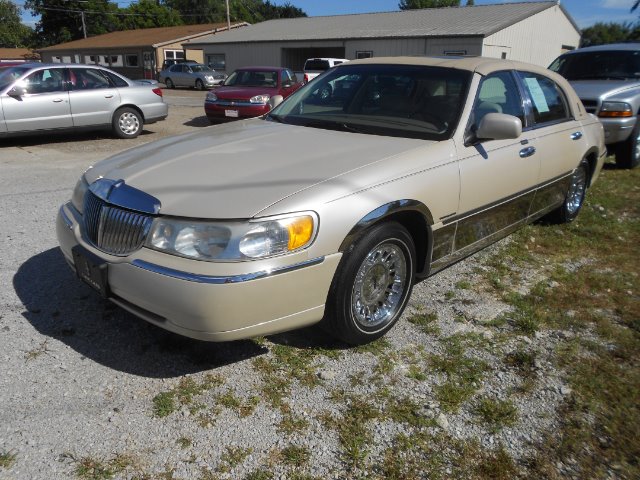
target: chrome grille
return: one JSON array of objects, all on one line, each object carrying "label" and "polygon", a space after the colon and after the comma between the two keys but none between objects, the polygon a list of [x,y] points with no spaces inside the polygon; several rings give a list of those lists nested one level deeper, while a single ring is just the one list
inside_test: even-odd
[{"label": "chrome grille", "polygon": [[115,206],[109,204],[89,191],[85,196],[84,207],[84,228],[87,239],[97,248],[107,253],[120,256],[129,254],[141,248],[151,227],[152,217]]}]

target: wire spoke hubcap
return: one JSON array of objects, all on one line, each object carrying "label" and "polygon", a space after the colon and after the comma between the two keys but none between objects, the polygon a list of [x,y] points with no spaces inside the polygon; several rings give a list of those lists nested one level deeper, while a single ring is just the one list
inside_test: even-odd
[{"label": "wire spoke hubcap", "polygon": [[586,173],[584,168],[580,167],[574,174],[572,177],[571,182],[567,196],[567,209],[568,213],[573,214],[578,211],[582,203],[586,186]]},{"label": "wire spoke hubcap", "polygon": [[365,328],[374,328],[389,323],[400,309],[407,282],[407,261],[404,251],[398,246],[391,243],[381,243],[368,254],[357,272],[352,294],[352,311],[356,321]]}]

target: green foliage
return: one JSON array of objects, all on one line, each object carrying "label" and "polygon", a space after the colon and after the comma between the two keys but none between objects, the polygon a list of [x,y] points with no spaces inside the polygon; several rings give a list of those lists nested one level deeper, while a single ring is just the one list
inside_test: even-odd
[{"label": "green foliage", "polygon": [[171,9],[164,5],[153,0],[139,0],[138,2],[130,4],[127,8],[121,9],[121,13],[118,17],[120,21],[118,26],[118,30],[140,29],[145,28],[162,27],[182,25],[183,21],[179,12]]},{"label": "green foliage", "polygon": [[[268,0],[229,0],[230,18],[232,22],[246,21],[250,23],[255,23],[278,18],[294,18],[307,16],[303,10],[288,3],[279,6]],[[182,15],[183,22],[187,24],[216,23],[227,21],[225,2],[217,0],[166,0],[164,4]]]},{"label": "green foliage", "polygon": [[25,47],[29,46],[33,32],[31,29],[21,23],[20,16],[20,8],[10,0],[0,0],[0,47],[7,48]]},{"label": "green foliage", "polygon": [[460,0],[400,0],[398,7],[402,10],[420,9],[429,8],[440,8],[445,7],[460,6]]},{"label": "green foliage", "polygon": [[582,31],[581,47],[592,46],[611,43],[616,43],[630,41],[640,41],[640,23],[632,24],[633,23],[598,22]]}]

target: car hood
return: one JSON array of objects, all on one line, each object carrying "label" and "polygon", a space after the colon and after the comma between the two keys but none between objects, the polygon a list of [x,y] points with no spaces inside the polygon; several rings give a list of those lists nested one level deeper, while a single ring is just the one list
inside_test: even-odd
[{"label": "car hood", "polygon": [[227,99],[249,99],[256,95],[267,94],[274,95],[278,93],[278,89],[274,87],[244,87],[222,86],[215,90],[215,94],[220,98]]},{"label": "car hood", "polygon": [[604,96],[608,97],[628,90],[640,87],[640,82],[633,80],[579,80],[569,82],[576,92],[579,98],[584,99],[592,99],[594,100]]},{"label": "car hood", "polygon": [[[162,203],[160,213],[167,215],[223,219],[250,218],[279,201],[326,181],[429,143],[425,141],[341,132],[287,125],[253,119],[215,127],[205,128],[198,132],[164,139],[122,153],[98,163],[85,174],[89,184],[100,178],[121,179],[127,184],[156,197]],[[344,180],[345,189],[355,191],[360,185]]]}]

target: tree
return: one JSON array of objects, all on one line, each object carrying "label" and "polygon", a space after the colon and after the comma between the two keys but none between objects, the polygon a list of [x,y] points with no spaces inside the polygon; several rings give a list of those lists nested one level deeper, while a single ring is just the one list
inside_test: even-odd
[{"label": "tree", "polygon": [[624,23],[616,23],[612,22],[608,23],[599,22],[587,28],[582,31],[581,47],[629,41],[640,41],[640,24]]},{"label": "tree", "polygon": [[[84,28],[86,28],[87,36],[91,36],[106,33],[117,30],[120,22],[117,16],[118,8],[117,4],[106,0],[27,0],[24,7],[28,9],[35,15],[40,15],[40,20],[36,25],[36,33],[42,45],[51,45],[78,39],[84,38]],[[85,27],[83,28],[83,11],[84,13],[84,23]]]},{"label": "tree", "polygon": [[[245,21],[251,23],[255,23],[278,18],[294,18],[307,16],[304,11],[288,3],[281,6],[276,5],[267,0],[229,0],[231,21]],[[226,9],[224,0],[165,0],[167,6],[180,12],[185,23],[192,24],[226,22]]]},{"label": "tree", "polygon": [[475,4],[474,0],[467,0],[466,6],[474,6]]},{"label": "tree", "polygon": [[31,29],[21,23],[19,7],[9,0],[0,0],[0,47],[8,48],[25,47],[30,44],[30,38],[33,32]]},{"label": "tree", "polygon": [[460,0],[400,0],[398,6],[400,10],[422,9],[427,8],[440,8],[445,7],[460,6]]},{"label": "tree", "polygon": [[130,4],[129,7],[120,10],[118,16],[120,23],[118,27],[119,30],[125,30],[182,25],[183,21],[179,12],[158,3],[154,0],[139,0],[139,2]]}]

